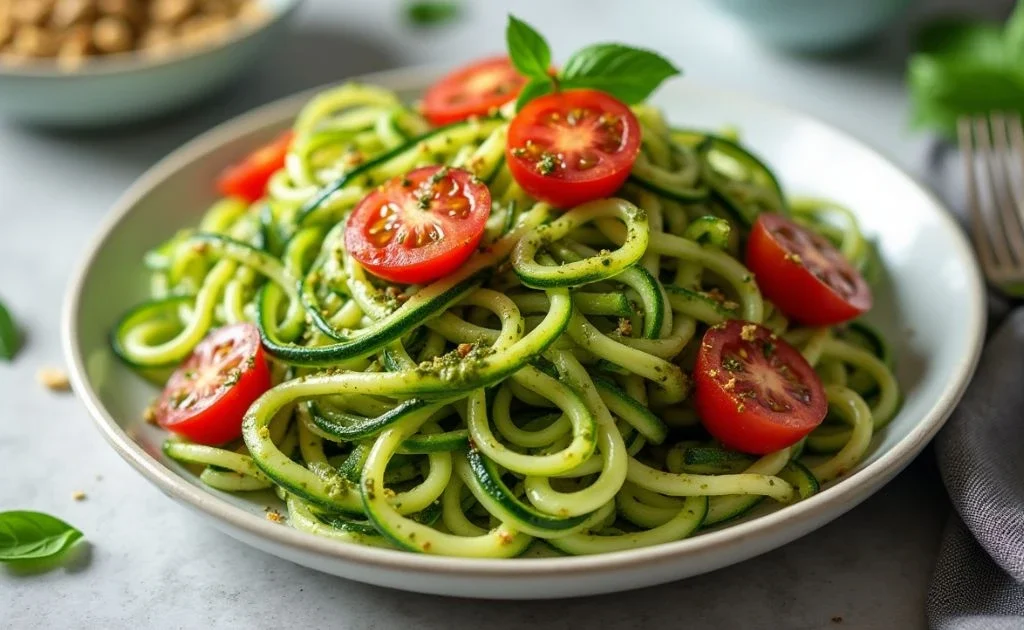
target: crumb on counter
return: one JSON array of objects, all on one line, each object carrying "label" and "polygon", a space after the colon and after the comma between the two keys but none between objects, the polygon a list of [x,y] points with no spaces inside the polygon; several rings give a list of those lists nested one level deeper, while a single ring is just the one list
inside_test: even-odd
[{"label": "crumb on counter", "polygon": [[81,501],[86,500],[87,496],[85,492],[81,490],[77,490],[72,493],[73,500],[77,501]]},{"label": "crumb on counter", "polygon": [[37,381],[44,386],[52,391],[70,391],[70,383],[67,374],[63,369],[50,366],[46,366],[39,369],[36,374]]},{"label": "crumb on counter", "polygon": [[843,617],[838,615],[831,618],[832,623],[839,624],[843,623]]}]

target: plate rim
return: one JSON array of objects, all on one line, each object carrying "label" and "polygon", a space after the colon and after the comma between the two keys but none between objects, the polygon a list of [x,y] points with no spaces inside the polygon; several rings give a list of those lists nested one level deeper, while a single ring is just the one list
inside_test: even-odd
[{"label": "plate rim", "polygon": [[[75,333],[84,282],[105,241],[142,197],[174,171],[200,154],[246,132],[271,126],[319,91],[349,81],[385,85],[394,90],[418,90],[447,67],[429,64],[360,75],[278,99],[221,123],[186,142],[146,170],[113,204],[88,242],[66,286],[61,315],[61,343],[73,389],[102,435],[118,454],[151,483],[179,502],[250,535],[302,554],[314,553],[325,559],[384,570],[437,574],[451,577],[536,578],[612,572],[672,563],[688,556],[724,550],[754,536],[765,539],[798,528],[798,523],[816,520],[820,512],[834,512],[828,523],[884,486],[922,450],[944,424],[971,381],[981,355],[985,328],[985,285],[969,242],[944,203],[927,187],[885,153],[833,125],[793,108],[739,92],[686,80],[699,91],[721,97],[739,99],[756,108],[770,110],[815,124],[884,162],[927,199],[937,211],[939,224],[952,235],[957,257],[967,263],[969,354],[955,369],[950,383],[906,436],[849,479],[795,505],[700,536],[643,548],[588,556],[545,558],[489,559],[437,556],[346,544],[273,523],[221,499],[181,478],[135,442],[107,411],[86,377],[84,356]],[[797,538],[817,528],[813,525]]]}]

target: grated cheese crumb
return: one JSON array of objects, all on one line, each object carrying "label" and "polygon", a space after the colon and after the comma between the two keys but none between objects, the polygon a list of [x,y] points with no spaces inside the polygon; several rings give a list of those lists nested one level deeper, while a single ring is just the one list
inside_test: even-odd
[{"label": "grated cheese crumb", "polygon": [[627,318],[619,318],[616,333],[622,336],[632,336],[632,322]]},{"label": "grated cheese crumb", "polygon": [[70,383],[66,372],[62,369],[49,366],[38,369],[35,380],[52,391],[57,391],[62,392],[70,390]]},{"label": "grated cheese crumb", "polygon": [[748,341],[754,341],[756,337],[757,326],[753,324],[742,325],[741,334],[741,339]]},{"label": "grated cheese crumb", "polygon": [[281,523],[284,521],[284,517],[275,509],[272,509],[266,512],[266,519],[273,522],[277,523]]}]

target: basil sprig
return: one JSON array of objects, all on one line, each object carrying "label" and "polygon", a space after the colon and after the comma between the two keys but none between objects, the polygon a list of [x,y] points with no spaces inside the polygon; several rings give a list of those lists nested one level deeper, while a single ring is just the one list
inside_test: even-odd
[{"label": "basil sprig", "polygon": [[1024,114],[1024,2],[1019,2],[1016,9],[1005,25],[961,17],[937,18],[926,24],[917,37],[915,54],[910,57],[907,77],[912,105],[912,115],[915,126],[932,128],[955,138],[957,120],[960,116],[982,114],[994,111]]},{"label": "basil sprig", "polygon": [[518,108],[537,97],[562,88],[588,88],[603,91],[628,104],[643,102],[664,80],[682,73],[671,62],[654,52],[619,44],[607,43],[588,46],[572,54],[559,73],[552,73],[550,48],[544,37],[526,23],[510,15],[506,32],[506,38],[509,56],[514,68],[529,80],[517,100]]},{"label": "basil sprig", "polygon": [[0,562],[23,563],[43,560],[56,557],[64,552],[83,536],[82,532],[62,520],[44,513],[29,511],[8,511],[0,513]]},{"label": "basil sprig", "polygon": [[19,336],[17,327],[12,317],[1,301],[0,304],[0,360],[12,360],[18,349],[19,343]]}]

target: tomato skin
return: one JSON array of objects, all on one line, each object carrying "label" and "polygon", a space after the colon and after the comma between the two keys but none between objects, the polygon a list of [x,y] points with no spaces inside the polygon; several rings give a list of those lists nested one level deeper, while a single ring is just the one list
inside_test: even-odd
[{"label": "tomato skin", "polygon": [[[826,396],[821,381],[812,368],[797,350],[762,326],[733,320],[708,329],[702,341],[694,371],[694,404],[702,423],[709,433],[728,448],[752,454],[767,454],[795,444],[823,421],[828,409]],[[779,404],[790,408],[774,410],[767,404],[762,404],[769,392]],[[736,363],[742,349],[748,358]],[[769,385],[784,385],[792,388],[780,390]],[[726,365],[739,365],[740,369],[728,369]],[[785,372],[780,371],[779,365],[785,365]],[[782,375],[789,373],[791,380]]]},{"label": "tomato skin", "polygon": [[484,116],[516,98],[527,80],[515,70],[507,56],[500,56],[481,60],[450,73],[431,86],[424,95],[421,112],[435,127],[460,121],[473,116]]},{"label": "tomato skin", "polygon": [[515,180],[529,194],[560,208],[570,208],[588,201],[611,196],[624,184],[640,151],[641,131],[639,123],[629,107],[606,93],[587,89],[574,89],[542,96],[529,102],[517,114],[510,125],[506,147],[506,161]]},{"label": "tomato skin", "polygon": [[[756,281],[763,294],[792,319],[802,324],[812,326],[828,326],[847,321],[869,310],[872,304],[871,291],[864,279],[825,238],[780,215],[766,213],[759,216],[752,229],[746,248],[746,264],[755,275]],[[823,270],[832,281],[828,283],[808,267]]]},{"label": "tomato skin", "polygon": [[[211,445],[220,445],[240,437],[243,417],[252,403],[271,387],[271,375],[256,326],[250,323],[239,323],[213,330],[197,345],[193,352],[171,376],[155,408],[157,421],[163,427],[196,443]],[[180,403],[183,398],[187,405]]]},{"label": "tomato skin", "polygon": [[458,168],[426,166],[392,179],[368,194],[350,213],[345,232],[345,250],[370,273],[389,281],[404,284],[424,284],[452,273],[468,259],[481,241],[491,207],[491,197],[486,185],[469,172]]},{"label": "tomato skin", "polygon": [[250,203],[257,201],[265,195],[268,180],[278,170],[284,166],[286,156],[295,133],[289,129],[272,141],[248,155],[243,160],[224,169],[217,179],[217,188],[221,195],[240,198]]}]

